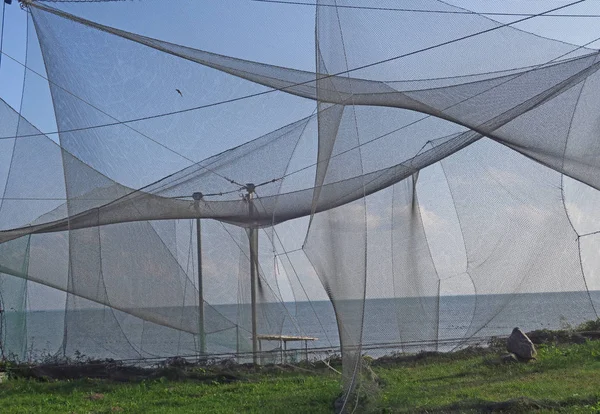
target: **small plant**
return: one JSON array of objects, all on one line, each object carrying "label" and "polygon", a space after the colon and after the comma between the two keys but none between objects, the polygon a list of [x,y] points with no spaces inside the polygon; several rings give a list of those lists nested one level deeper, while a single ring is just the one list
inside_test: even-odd
[{"label": "small plant", "polygon": [[574,330],[573,329],[573,326],[569,323],[568,319],[563,315],[560,315],[559,318],[559,326],[561,330],[570,331]]},{"label": "small plant", "polygon": [[86,363],[90,360],[89,359],[86,355],[82,353],[78,350],[76,350],[74,354],[74,362],[79,364]]},{"label": "small plant", "polygon": [[595,319],[597,320],[593,320],[587,321],[579,325],[574,329],[577,331],[583,332],[586,331],[600,331],[600,318]]},{"label": "small plant", "polygon": [[496,336],[489,338],[488,346],[491,350],[498,351],[502,351],[506,349],[506,340],[505,338],[495,337]]}]

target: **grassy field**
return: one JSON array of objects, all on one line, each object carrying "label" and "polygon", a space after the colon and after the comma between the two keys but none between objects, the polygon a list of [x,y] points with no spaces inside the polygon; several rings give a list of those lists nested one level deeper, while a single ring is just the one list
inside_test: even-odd
[{"label": "grassy field", "polygon": [[[453,354],[390,358],[372,361],[370,365],[377,378],[369,387],[356,412],[390,413],[395,412],[487,412],[494,411],[523,412],[600,412],[600,341],[590,341],[580,344],[539,346],[537,362],[504,364],[498,358],[499,352],[477,349],[466,350]],[[321,364],[313,366],[292,367],[226,368],[226,375],[215,375],[215,370],[194,368],[192,378],[176,379],[172,369],[153,379],[125,382],[91,379],[41,381],[14,377],[0,385],[0,413],[183,413],[187,412],[220,413],[254,412],[259,413],[333,413],[333,402],[340,393],[339,375]]]},{"label": "grassy field", "polygon": [[391,363],[374,368],[382,383],[381,389],[370,408],[374,412],[462,412],[499,411],[503,410],[529,412],[533,411],[546,412],[600,412],[600,341],[564,346],[540,346],[537,362],[526,363],[504,364],[494,355],[469,355],[469,351],[463,354],[432,358],[402,366]]}]

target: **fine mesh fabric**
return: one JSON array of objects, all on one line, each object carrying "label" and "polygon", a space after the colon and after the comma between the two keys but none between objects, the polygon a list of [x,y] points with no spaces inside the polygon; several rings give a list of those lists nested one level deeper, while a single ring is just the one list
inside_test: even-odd
[{"label": "fine mesh fabric", "polygon": [[[35,321],[27,309],[53,308],[59,329],[47,334],[48,352],[69,358],[82,351],[94,357],[147,358],[181,355],[238,355],[241,362],[257,361],[254,335],[318,336],[318,346],[341,346],[345,398],[360,389],[361,355],[380,344],[394,344],[394,351],[446,350],[520,326],[526,329],[596,318],[599,301],[598,258],[600,150],[597,113],[600,82],[599,51],[541,37],[474,13],[391,13],[395,2],[379,0],[368,10],[357,0],[318,0],[316,5],[286,15],[250,40],[245,31],[271,19],[275,4],[242,3],[205,6],[183,2],[113,2],[102,4],[30,2],[30,67],[25,78],[20,111],[0,100],[0,273],[0,290],[3,310],[2,350],[24,359]],[[406,8],[448,12],[464,10],[437,0],[410,0]],[[281,344],[276,340],[262,340],[260,361],[276,363]],[[42,103],[34,104],[43,86],[47,112],[55,126],[43,134]],[[179,29],[153,27],[152,14],[175,20]],[[305,32],[277,38],[277,32],[305,20]],[[320,300],[327,300],[335,313],[331,328]],[[239,42],[252,42],[256,49],[233,47]]]}]

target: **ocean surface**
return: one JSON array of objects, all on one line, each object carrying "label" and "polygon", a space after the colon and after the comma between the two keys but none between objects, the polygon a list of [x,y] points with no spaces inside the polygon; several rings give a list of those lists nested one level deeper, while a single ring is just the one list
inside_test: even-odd
[{"label": "ocean surface", "polygon": [[[375,357],[396,352],[413,352],[424,349],[446,351],[465,343],[465,339],[488,338],[492,336],[507,336],[516,325],[524,330],[568,328],[597,317],[596,309],[600,309],[600,291],[504,295],[446,296],[438,298],[371,299],[365,302],[364,328],[362,333],[364,352]],[[5,312],[2,334],[6,344],[22,359],[40,359],[54,354],[81,355],[92,358],[159,358],[180,355],[195,355],[198,344],[196,336],[142,321],[124,313],[98,309],[85,309],[70,312],[66,315],[64,311],[32,311],[24,315],[13,312]],[[284,306],[266,305],[260,314],[271,321],[261,327],[269,326],[269,333],[310,336],[319,339],[308,343],[311,354],[317,357],[333,353],[339,345],[338,327],[331,302],[329,301],[288,303]],[[251,351],[250,333],[244,329],[226,326],[221,330],[214,329],[206,337],[208,354],[227,354]],[[345,313],[342,320],[349,335],[356,337],[361,322],[359,301],[347,301],[335,305]],[[233,305],[216,305],[215,309],[234,322],[240,313],[247,316],[250,308]],[[278,355],[279,342],[263,340],[262,350],[272,349],[274,355]],[[287,349],[304,349],[304,342],[288,342]],[[18,329],[26,325],[26,341],[19,340]]]}]

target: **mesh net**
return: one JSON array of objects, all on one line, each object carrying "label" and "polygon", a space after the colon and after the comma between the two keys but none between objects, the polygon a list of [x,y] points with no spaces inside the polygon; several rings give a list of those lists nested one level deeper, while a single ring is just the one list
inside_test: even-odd
[{"label": "mesh net", "polygon": [[[182,355],[236,355],[240,361],[268,362],[283,359],[284,334],[296,340],[291,347],[342,347],[344,395],[350,396],[359,383],[361,353],[391,344],[392,350],[449,350],[475,339],[508,332],[515,324],[528,329],[595,319],[599,304],[597,191],[600,187],[597,108],[600,63],[597,50],[547,39],[438,1],[410,1],[410,7],[432,13],[405,14],[389,12],[395,2],[378,1],[370,10],[351,0],[320,0],[303,14],[285,15],[249,40],[249,12],[254,24],[272,22],[273,4],[224,4],[219,6],[110,3],[101,5],[28,3],[31,21],[28,71],[19,112],[5,101],[0,101],[0,190],[0,288],[3,310],[2,348],[23,359],[35,333],[44,351],[69,357],[82,352],[93,357],[146,358]],[[156,14],[176,22],[165,30],[150,23]],[[27,309],[50,309],[52,324]],[[272,43],[286,26],[299,31]],[[53,123],[56,133],[43,134],[38,126]]]}]

